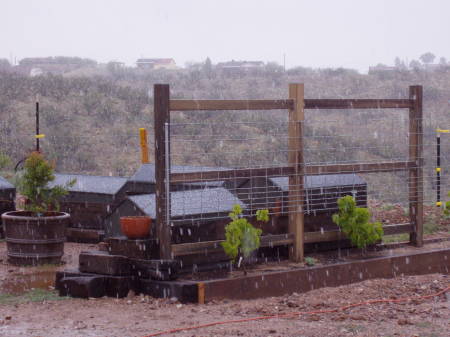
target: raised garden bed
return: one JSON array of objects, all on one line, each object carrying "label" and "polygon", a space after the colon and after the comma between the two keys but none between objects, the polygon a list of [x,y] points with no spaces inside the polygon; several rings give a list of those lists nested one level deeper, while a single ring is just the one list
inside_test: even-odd
[{"label": "raised garden bed", "polygon": [[[138,259],[129,259],[123,256],[91,252],[80,258],[80,270],[71,270],[57,273],[56,287],[62,295],[70,295],[76,297],[126,296],[128,290],[156,297],[170,298],[175,297],[180,301],[201,303],[221,299],[247,299],[272,296],[278,296],[295,292],[299,293],[323,287],[334,287],[375,278],[393,278],[403,275],[415,275],[435,273],[450,274],[450,242],[447,236],[439,239],[434,239],[421,249],[403,244],[387,245],[363,255],[357,249],[327,252],[313,255],[318,264],[311,267],[287,261],[273,262],[257,265],[246,272],[238,271],[229,272],[225,267],[221,271],[207,272],[183,272],[174,267],[173,262],[161,260],[146,261],[142,265]],[[95,268],[96,255],[105,268]],[[129,262],[132,266],[131,270],[120,266]]]}]

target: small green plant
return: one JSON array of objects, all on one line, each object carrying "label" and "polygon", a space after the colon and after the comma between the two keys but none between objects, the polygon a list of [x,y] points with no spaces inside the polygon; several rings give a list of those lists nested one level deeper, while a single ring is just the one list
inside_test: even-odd
[{"label": "small green plant", "polygon": [[5,294],[7,293],[0,294],[0,305],[15,304],[33,302],[55,301],[66,300],[70,297],[63,297],[59,296],[55,290],[50,290],[35,288],[37,289],[32,289],[21,294]]},{"label": "small green plant", "polygon": [[1,171],[11,166],[11,159],[5,154],[1,152],[0,153],[0,171]]},{"label": "small green plant", "polygon": [[75,180],[70,181],[64,185],[58,185],[51,188],[47,185],[51,182],[54,181],[55,177],[53,173],[53,168],[51,164],[44,159],[43,155],[38,152],[34,152],[25,160],[24,169],[17,174],[15,183],[19,193],[27,198],[27,203],[24,205],[26,210],[39,214],[47,212],[50,210],[59,210],[59,199],[68,193],[67,189],[75,184]]},{"label": "small green plant", "polygon": [[309,266],[314,266],[317,262],[317,260],[315,258],[311,257],[305,257],[305,259],[304,260],[306,265]]},{"label": "small green plant", "polygon": [[[225,241],[221,243],[225,252],[234,263],[238,257],[248,258],[252,252],[260,247],[260,239],[262,231],[254,227],[247,219],[242,216],[242,209],[240,205],[237,204],[233,206],[233,210],[229,215],[232,221],[225,227]],[[268,210],[265,209],[256,211],[256,217],[258,221],[267,222],[269,219]]]},{"label": "small green plant", "polygon": [[[443,212],[446,219],[450,218],[450,201],[448,201],[444,204],[444,208]],[[450,192],[448,192],[448,196],[450,197]]]},{"label": "small green plant", "polygon": [[356,200],[351,196],[346,196],[338,199],[338,203],[339,213],[333,215],[332,218],[333,222],[337,224],[350,240],[355,245],[359,248],[364,248],[368,245],[378,242],[383,237],[383,230],[380,222],[371,223],[369,222],[371,215],[367,208],[356,207]]},{"label": "small green plant", "polygon": [[391,204],[385,203],[387,204],[383,204],[381,208],[384,211],[390,211],[396,208],[395,207],[395,206]]}]

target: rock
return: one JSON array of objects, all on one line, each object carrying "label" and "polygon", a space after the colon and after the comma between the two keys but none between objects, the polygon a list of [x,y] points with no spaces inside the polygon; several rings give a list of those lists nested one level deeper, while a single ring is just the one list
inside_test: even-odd
[{"label": "rock", "polygon": [[85,329],[87,328],[87,325],[82,321],[75,321],[74,324],[74,328],[78,330]]},{"label": "rock", "polygon": [[408,325],[412,324],[408,319],[404,318],[403,319],[399,319],[397,322],[398,324],[403,326],[404,325]]}]

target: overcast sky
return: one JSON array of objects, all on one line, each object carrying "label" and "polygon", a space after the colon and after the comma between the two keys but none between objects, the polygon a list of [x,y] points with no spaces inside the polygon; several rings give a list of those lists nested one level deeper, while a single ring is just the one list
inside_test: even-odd
[{"label": "overcast sky", "polygon": [[366,71],[370,65],[381,63],[392,64],[396,56],[409,61],[428,51],[433,52],[438,58],[443,56],[450,60],[450,0],[212,0],[0,0],[0,58],[15,58],[53,56],[76,56],[92,58],[100,62],[119,60],[131,65],[140,57],[153,57],[174,58],[177,64],[182,66],[187,62],[204,60],[208,55],[214,63],[229,60],[251,60],[274,61],[282,64],[285,53],[287,67],[299,66],[318,67],[346,67]]}]

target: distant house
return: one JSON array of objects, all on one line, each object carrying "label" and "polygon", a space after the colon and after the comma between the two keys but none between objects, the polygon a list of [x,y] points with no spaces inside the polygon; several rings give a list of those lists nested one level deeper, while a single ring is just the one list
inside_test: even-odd
[{"label": "distant house", "polygon": [[378,65],[371,67],[369,67],[369,74],[373,73],[377,73],[384,72],[382,73],[389,72],[393,72],[399,70],[399,68],[394,66],[389,66],[381,64],[378,64]]},{"label": "distant house", "polygon": [[225,71],[245,71],[254,69],[258,69],[264,67],[264,62],[260,61],[237,61],[233,60],[226,62],[218,63],[216,67]]},{"label": "distant house", "polygon": [[85,59],[77,57],[70,57],[58,56],[56,57],[43,57],[25,58],[19,61],[18,70],[28,74],[31,76],[35,76],[40,75],[44,73],[48,73],[59,74],[72,71],[84,67],[93,67],[97,65],[96,61],[89,59]]},{"label": "distant house", "polygon": [[136,61],[136,64],[138,68],[143,69],[176,69],[177,67],[175,62],[174,59],[170,58],[141,58]]},{"label": "distant house", "polygon": [[30,71],[29,76],[32,77],[39,76],[44,74],[44,71],[40,68],[32,68]]},{"label": "distant house", "polygon": [[116,70],[123,69],[125,67],[125,63],[123,62],[115,61],[111,61],[107,63],[107,66],[109,70]]}]

